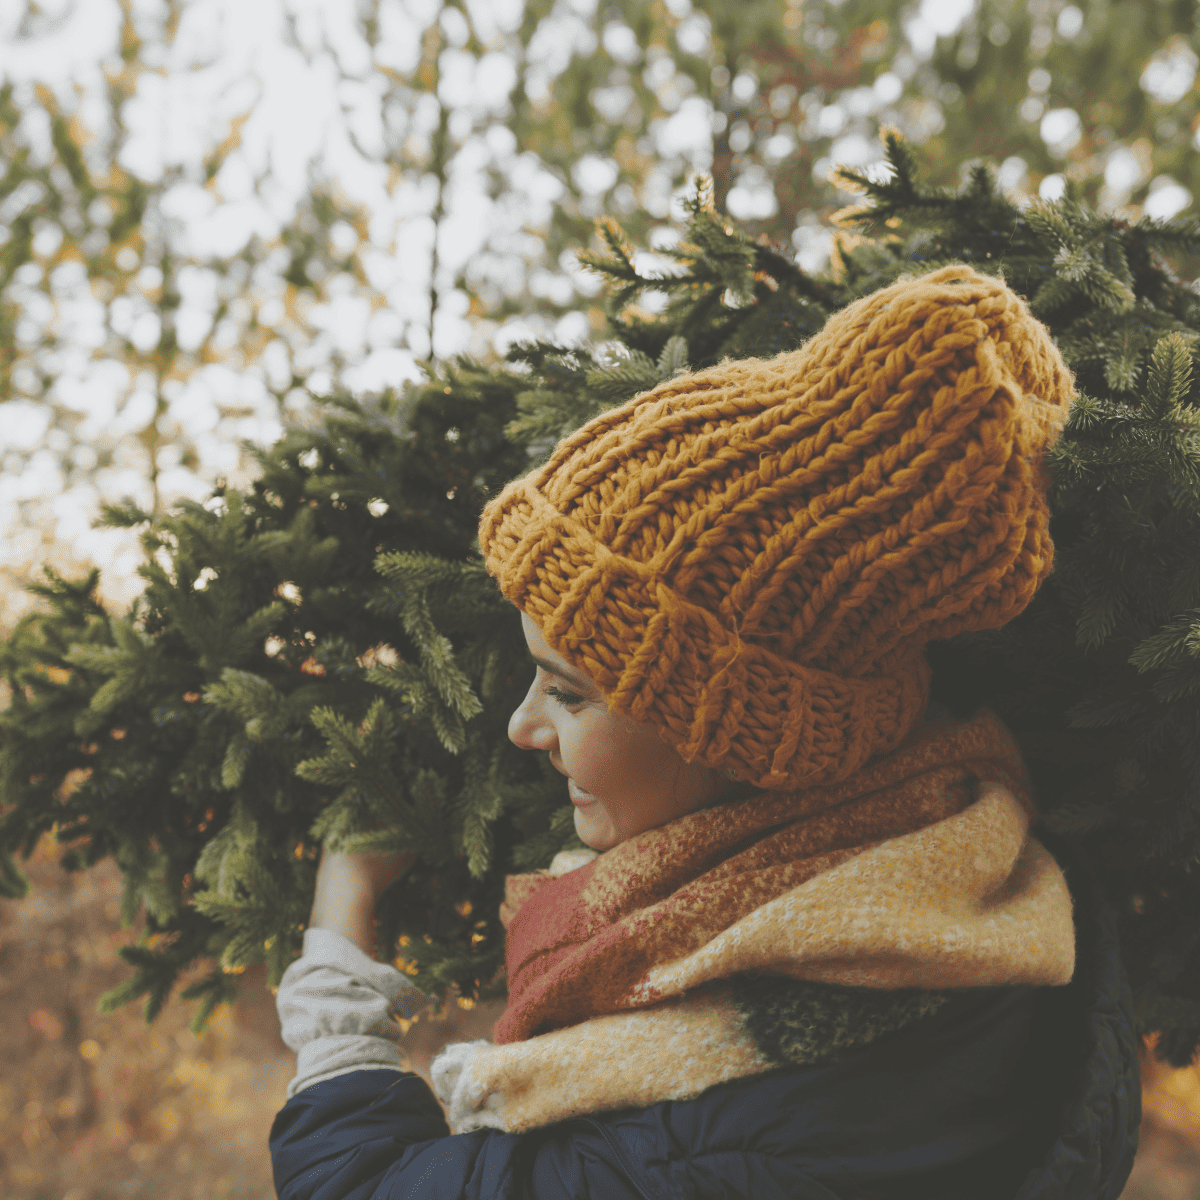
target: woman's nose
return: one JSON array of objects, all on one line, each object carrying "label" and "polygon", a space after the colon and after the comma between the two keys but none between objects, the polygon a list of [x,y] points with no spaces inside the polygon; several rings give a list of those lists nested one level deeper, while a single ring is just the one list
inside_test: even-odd
[{"label": "woman's nose", "polygon": [[512,713],[508,726],[508,736],[513,743],[522,749],[553,749],[554,733],[553,727],[537,712],[536,697],[536,677],[519,707]]}]

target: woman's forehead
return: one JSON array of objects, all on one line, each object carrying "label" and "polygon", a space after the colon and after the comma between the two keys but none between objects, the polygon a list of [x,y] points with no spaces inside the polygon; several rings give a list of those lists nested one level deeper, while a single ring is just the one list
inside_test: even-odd
[{"label": "woman's forehead", "polygon": [[522,611],[521,620],[526,642],[532,653],[538,657],[552,661],[568,669],[572,669],[569,663],[550,647],[537,623]]},{"label": "woman's forehead", "polygon": [[587,673],[579,669],[550,647],[536,622],[522,612],[522,624],[528,649],[533,657],[544,665],[548,664],[562,669],[562,674],[581,686],[595,687]]},{"label": "woman's forehead", "polygon": [[538,625],[525,613],[521,611],[520,616],[522,626],[527,642],[532,646],[538,646],[549,649]]}]

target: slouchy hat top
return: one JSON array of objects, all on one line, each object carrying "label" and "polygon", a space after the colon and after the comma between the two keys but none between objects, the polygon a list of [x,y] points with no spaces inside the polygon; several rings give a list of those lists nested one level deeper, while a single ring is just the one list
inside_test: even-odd
[{"label": "slouchy hat top", "polygon": [[928,641],[1003,625],[1023,610],[1052,567],[1042,452],[1062,430],[1074,382],[1048,332],[1003,282],[959,265],[883,288],[837,312],[806,346],[770,359],[729,362],[675,378],[594,418],[559,443],[547,464],[508,484],[483,510],[478,536],[485,561],[504,596],[536,622],[550,646],[595,682],[613,711],[650,724],[688,762],[699,761],[765,788],[795,788],[842,781],[871,758],[895,749],[920,720],[928,702],[930,674],[923,652]]}]

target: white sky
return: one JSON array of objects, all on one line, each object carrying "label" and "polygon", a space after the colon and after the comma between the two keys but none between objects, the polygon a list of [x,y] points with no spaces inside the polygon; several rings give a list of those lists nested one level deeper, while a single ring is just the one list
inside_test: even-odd
[{"label": "white sky", "polygon": [[[439,0],[397,0],[382,7],[382,44],[373,57],[354,20],[354,5],[335,0],[191,0],[170,47],[159,46],[159,73],[146,73],[122,114],[129,131],[120,164],[147,183],[161,184],[167,171],[185,174],[162,198],[174,248],[197,263],[180,274],[179,342],[188,350],[210,332],[218,299],[216,277],[206,263],[238,254],[255,234],[269,243],[294,215],[315,170],[370,215],[368,246],[358,248],[372,288],[386,298],[386,309],[372,316],[367,296],[346,277],[333,281],[328,299],[305,313],[316,334],[302,344],[277,338],[258,361],[238,369],[210,364],[171,386],[170,413],[201,454],[196,471],[159,459],[162,499],[205,496],[218,474],[236,478],[241,438],[269,444],[282,433],[277,405],[264,384],[288,380],[294,368],[317,391],[334,379],[326,365],[338,354],[350,365],[341,380],[354,390],[371,391],[419,377],[418,358],[428,353],[429,270],[436,186],[418,170],[396,181],[384,162],[380,67],[411,73],[422,33],[441,7]],[[438,358],[487,349],[466,317],[467,296],[453,289],[454,278],[492,242],[546,222],[563,188],[533,157],[513,158],[514,139],[502,125],[515,68],[498,49],[476,57],[451,47],[440,59],[442,90],[456,103],[459,142],[438,237],[440,307],[433,345]],[[131,494],[147,503],[146,466],[131,460],[67,486],[43,404],[33,400],[6,403],[0,430],[0,528],[0,566],[33,567],[43,556],[103,565],[105,593],[121,604],[141,586],[132,574],[142,555],[133,534],[90,529],[99,504]],[[53,306],[37,286],[39,269],[17,293],[30,320],[52,327],[66,346],[54,361],[53,400],[85,417],[78,434],[97,443],[129,442],[154,414],[153,380],[133,378],[124,363],[95,355],[104,337],[104,310],[79,267],[56,270]],[[116,67],[121,11],[117,0],[44,1],[38,37],[16,37],[25,4],[0,0],[0,76],[27,92],[36,82],[50,85],[69,109],[79,100],[81,117],[92,129],[107,129],[102,66]],[[158,316],[135,295],[112,305],[112,327],[148,349],[158,341]],[[517,0],[469,4],[478,33],[499,43],[522,13]],[[283,320],[283,257],[264,265],[255,295],[260,323]],[[224,141],[236,119],[241,119],[240,143],[207,188],[198,172],[203,159]],[[409,138],[427,142],[438,117],[427,97],[406,115]],[[164,14],[162,0],[135,0],[134,9],[150,34]],[[489,199],[485,172],[502,164],[510,178],[507,194]],[[347,251],[359,242],[353,228],[341,225]],[[287,44],[288,20],[300,45]]]}]

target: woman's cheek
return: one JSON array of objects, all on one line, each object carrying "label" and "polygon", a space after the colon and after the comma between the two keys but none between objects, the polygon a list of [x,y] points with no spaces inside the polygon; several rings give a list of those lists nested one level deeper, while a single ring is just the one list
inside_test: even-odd
[{"label": "woman's cheek", "polygon": [[576,832],[581,841],[592,849],[602,852],[617,844],[617,840],[615,828],[611,820],[598,802],[584,808],[576,807],[574,815],[574,824]]}]

